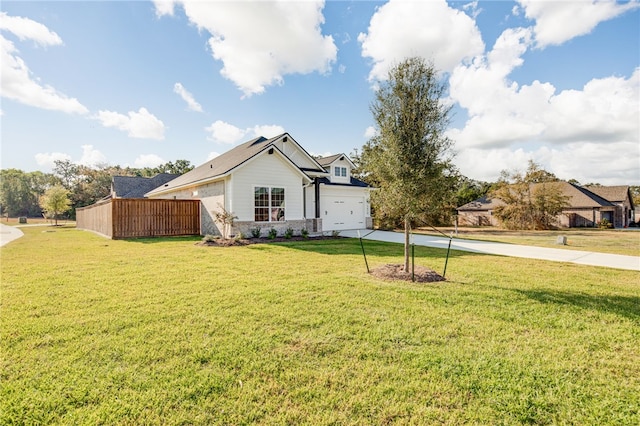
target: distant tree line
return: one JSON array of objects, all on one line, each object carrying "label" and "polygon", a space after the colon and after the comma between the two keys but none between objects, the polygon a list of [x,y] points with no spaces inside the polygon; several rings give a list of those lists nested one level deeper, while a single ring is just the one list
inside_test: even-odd
[{"label": "distant tree line", "polygon": [[93,167],[77,164],[67,160],[57,160],[52,173],[44,173],[39,171],[27,172],[17,169],[0,169],[0,211],[3,216],[8,215],[12,217],[23,216],[33,217],[42,216],[41,198],[51,188],[59,186],[67,191],[70,205],[69,214],[71,218],[75,218],[75,209],[93,204],[111,193],[112,176],[131,176],[152,177],[160,173],[184,174],[194,168],[188,160],[179,160],[162,164],[156,167],[137,168],[114,166],[104,164]]}]

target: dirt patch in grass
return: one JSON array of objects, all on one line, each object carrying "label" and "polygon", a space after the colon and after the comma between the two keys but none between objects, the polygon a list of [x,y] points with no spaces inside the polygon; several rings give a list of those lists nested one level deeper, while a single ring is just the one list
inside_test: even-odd
[{"label": "dirt patch in grass", "polygon": [[[372,275],[380,279],[389,280],[397,280],[412,281],[412,275],[411,271],[407,272],[404,271],[403,265],[397,264],[386,264],[371,271]],[[446,279],[436,272],[428,268],[416,265],[414,268],[414,282],[434,282],[445,281]]]}]

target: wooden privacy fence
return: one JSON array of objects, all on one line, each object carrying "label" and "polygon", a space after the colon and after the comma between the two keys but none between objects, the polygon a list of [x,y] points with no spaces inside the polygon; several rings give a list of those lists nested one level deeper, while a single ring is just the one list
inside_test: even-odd
[{"label": "wooden privacy fence", "polygon": [[200,234],[200,202],[196,200],[131,199],[116,198],[76,210],[76,218],[77,228],[95,231],[114,239],[163,236],[196,235]]}]

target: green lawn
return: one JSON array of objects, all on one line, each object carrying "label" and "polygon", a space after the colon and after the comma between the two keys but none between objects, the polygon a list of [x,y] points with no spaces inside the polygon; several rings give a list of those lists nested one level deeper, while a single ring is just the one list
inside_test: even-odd
[{"label": "green lawn", "polygon": [[[481,228],[460,228],[456,238],[491,241],[513,244],[518,244],[554,248],[562,248],[566,249],[636,256],[640,256],[640,229],[636,228],[610,230],[593,228],[576,228],[547,231],[511,231],[497,228],[483,227]],[[423,228],[415,232],[441,236],[441,234],[429,228]],[[556,241],[558,236],[567,236],[567,245],[558,245]],[[454,228],[440,228],[440,231],[448,236],[455,233]]]},{"label": "green lawn", "polygon": [[[367,275],[357,240],[342,239],[220,248],[198,246],[198,238],[115,241],[69,227],[24,227],[25,236],[1,248],[1,315],[0,424],[464,424],[638,424],[640,413],[640,276],[638,272],[454,252],[449,260],[446,283],[381,282]],[[365,242],[370,266],[400,262],[401,245]],[[417,263],[442,272],[445,251],[417,247]]]}]

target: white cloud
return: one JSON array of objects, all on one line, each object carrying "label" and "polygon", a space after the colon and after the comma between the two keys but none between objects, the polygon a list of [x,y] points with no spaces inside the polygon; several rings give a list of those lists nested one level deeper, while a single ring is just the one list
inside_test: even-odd
[{"label": "white cloud", "polygon": [[529,160],[533,160],[544,169],[553,173],[559,178],[564,180],[575,179],[583,184],[598,183],[605,185],[636,184],[640,183],[640,149],[637,143],[629,142],[615,142],[606,144],[587,142],[576,142],[561,146],[539,146],[528,149],[522,148],[495,148],[491,149],[473,148],[463,150],[459,152],[456,158],[456,164],[463,175],[475,179],[490,182],[496,181],[499,177],[501,170],[514,170],[525,171]]},{"label": "white cloud", "polygon": [[582,182],[618,183],[623,182],[638,182],[640,178],[640,124],[640,67],[628,77],[618,76],[592,79],[580,90],[566,90],[558,92],[552,84],[538,81],[523,86],[509,79],[511,72],[523,63],[522,56],[533,43],[533,30],[528,28],[505,29],[490,52],[474,59],[473,63],[457,65],[450,77],[450,100],[458,103],[470,116],[461,129],[450,129],[447,134],[455,143],[458,154],[455,161],[463,174],[473,178],[491,181],[497,179],[501,170],[524,169],[528,160],[532,159],[563,179],[577,179]]},{"label": "white cloud", "polygon": [[51,31],[44,25],[27,18],[7,15],[5,12],[0,12],[0,30],[5,30],[10,32],[17,36],[22,41],[31,40],[42,46],[55,45],[62,45],[63,41],[55,32]]},{"label": "white cloud", "polygon": [[640,5],[637,1],[622,3],[611,1],[551,1],[529,0],[516,0],[524,7],[526,17],[535,21],[534,32],[538,47],[543,48],[549,45],[559,45],[573,38],[590,33],[599,23],[616,17],[630,10],[637,9]]},{"label": "white cloud", "polygon": [[[71,113],[86,114],[89,110],[74,98],[70,98],[48,85],[42,85],[33,78],[30,70],[22,58],[18,55],[19,51],[12,42],[0,35],[0,74],[2,75],[0,88],[1,96],[34,107]],[[62,40],[56,33],[49,30],[46,26],[27,18],[8,16],[5,12],[0,12],[0,30],[12,33],[21,41],[30,40],[41,46],[54,46],[62,44]]]},{"label": "white cloud", "polygon": [[152,0],[155,6],[156,10],[156,16],[161,17],[164,15],[168,15],[172,16],[174,14],[174,10],[175,2],[172,0]]},{"label": "white cloud", "polygon": [[581,184],[596,183],[607,185],[618,185],[623,183],[636,185],[640,183],[640,148],[637,142],[613,142],[604,144],[589,142],[576,142],[557,148],[542,148],[536,153],[540,158],[539,162],[547,166],[547,170],[552,170],[560,179],[577,179]]},{"label": "white cloud", "polygon": [[55,165],[55,161],[64,161],[66,160],[71,161],[72,159],[70,155],[64,153],[56,152],[50,153],[37,153],[35,156],[36,163],[40,166],[48,169],[52,169]]},{"label": "white cloud", "polygon": [[319,26],[325,21],[321,11],[325,2],[320,0],[295,2],[285,1],[253,2],[194,2],[181,0],[171,3],[155,1],[157,16],[172,15],[174,11],[174,4],[181,4],[188,19],[200,29],[207,30],[212,36],[208,43],[214,58],[223,62],[222,75],[233,82],[247,96],[263,93],[266,86],[283,83],[286,74],[305,74],[313,72],[328,73],[337,56],[337,48],[332,37],[323,35]]},{"label": "white cloud", "polygon": [[473,20],[463,12],[449,7],[445,0],[419,2],[413,1],[392,0],[377,9],[371,20],[366,34],[362,33],[357,37],[362,46],[362,56],[373,59],[373,65],[369,76],[370,80],[385,80],[390,68],[407,57],[420,56],[433,61],[436,68],[448,73],[460,62],[481,54],[484,50],[484,44],[479,31]]},{"label": "white cloud", "polygon": [[165,128],[164,123],[152,114],[148,112],[146,108],[142,107],[138,112],[131,111],[126,115],[115,112],[100,110],[96,117],[105,127],[113,127],[127,132],[129,137],[136,138],[153,139],[160,140],[164,139],[164,132]]},{"label": "white cloud", "polygon": [[107,157],[91,145],[81,145],[82,150],[82,154],[80,159],[74,162],[69,154],[57,152],[47,153],[38,153],[35,155],[35,159],[38,165],[52,170],[57,160],[64,161],[71,161],[77,164],[93,167],[105,164],[107,163]]},{"label": "white cloud", "polygon": [[248,130],[247,134],[249,134],[251,138],[255,137],[262,136],[269,138],[277,136],[285,132],[284,128],[278,125],[257,125],[252,128]]},{"label": "white cloud", "polygon": [[379,132],[378,132],[376,128],[372,126],[370,126],[365,129],[364,136],[365,138],[370,139],[375,136],[377,136]]},{"label": "white cloud", "polygon": [[242,129],[220,120],[219,119],[204,129],[210,134],[209,139],[220,143],[229,144],[233,144],[260,136],[263,136],[269,138],[284,133],[284,129],[280,126],[276,125],[257,125],[251,128]]},{"label": "white cloud", "polygon": [[496,181],[500,176],[501,170],[524,170],[529,160],[532,159],[532,154],[521,148],[516,149],[502,148],[492,148],[488,149],[472,148],[468,148],[458,152],[455,158],[455,164],[463,175],[476,180],[491,182]]},{"label": "white cloud", "polygon": [[221,155],[220,153],[213,151],[214,152],[210,152],[207,158],[207,161],[211,160]]},{"label": "white cloud", "polygon": [[182,84],[178,82],[174,86],[174,92],[181,96],[181,97],[187,104],[190,110],[199,112],[203,112],[201,105],[196,101],[191,93],[186,90]]},{"label": "white cloud", "polygon": [[134,162],[135,167],[141,168],[148,167],[152,168],[161,165],[167,162],[159,156],[155,154],[142,154],[135,159]]},{"label": "white cloud", "polygon": [[82,145],[82,155],[78,163],[84,165],[91,167],[102,165],[107,163],[107,159],[105,155],[91,145]]},{"label": "white cloud", "polygon": [[469,118],[463,129],[452,129],[449,134],[456,142],[458,148],[507,146],[514,143],[560,143],[598,140],[602,142],[637,140],[640,133],[640,124],[637,118],[640,107],[640,69],[636,70],[630,78],[614,77],[590,80],[581,90],[567,90],[557,93],[553,85],[537,81],[521,86],[508,80],[508,76],[514,68],[523,63],[521,57],[531,42],[530,29],[506,29],[486,57],[478,57],[471,65],[461,65],[455,68],[450,78],[450,98],[468,111]]},{"label": "white cloud", "polygon": [[205,128],[206,131],[210,133],[210,139],[214,140],[214,141],[226,144],[234,144],[240,141],[244,138],[245,131],[237,127],[223,121],[217,120],[208,127]]}]

